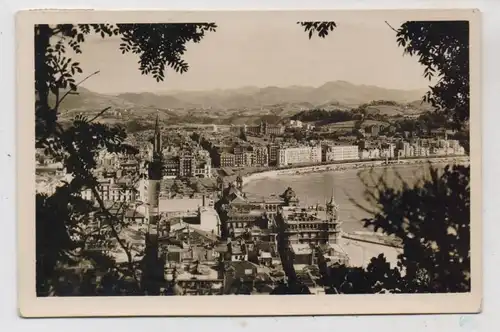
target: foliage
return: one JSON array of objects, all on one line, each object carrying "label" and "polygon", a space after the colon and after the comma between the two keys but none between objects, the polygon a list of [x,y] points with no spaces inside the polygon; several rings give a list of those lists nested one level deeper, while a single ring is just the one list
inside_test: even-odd
[{"label": "foliage", "polygon": [[424,76],[430,80],[437,77],[438,81],[431,89],[423,99],[450,117],[453,121],[454,127],[460,130],[469,119],[470,106],[469,95],[469,21],[410,21],[403,24],[397,31],[397,43],[404,48],[406,54],[418,57],[419,62],[425,67]]},{"label": "foliage", "polygon": [[[49,196],[42,194],[36,195],[36,252],[37,256],[36,265],[37,270],[36,281],[38,293],[48,293],[50,289],[50,280],[56,276],[55,271],[58,264],[65,263],[74,263],[74,259],[70,253],[77,247],[76,241],[73,241],[72,236],[78,223],[89,217],[88,208],[83,200],[71,193],[69,186],[65,185],[57,189],[53,195]],[[62,219],[61,222],[53,222]]]},{"label": "foliage", "polygon": [[[365,227],[370,227],[376,231],[381,230],[386,234],[395,236],[403,241],[403,253],[398,256],[398,270],[392,270],[382,261],[372,261],[366,272],[393,276],[387,282],[375,277],[381,286],[391,291],[440,293],[445,292],[466,292],[470,290],[470,168],[463,166],[447,166],[441,174],[437,168],[430,167],[430,178],[412,187],[400,179],[402,187],[398,189],[383,176],[376,178],[372,175],[369,180],[362,178],[367,190],[367,200],[376,208],[368,211],[375,216],[365,219]],[[364,278],[372,278],[371,275]]]},{"label": "foliage", "polygon": [[[410,293],[470,292],[470,168],[463,166],[447,166],[441,175],[437,169],[431,168],[430,178],[412,187],[402,180],[402,188],[396,189],[393,183],[389,185],[383,176],[365,183],[367,200],[375,206],[375,210],[367,210],[374,216],[364,220],[366,226],[400,238],[403,243],[403,252],[398,258],[398,266],[393,269],[382,255],[372,259],[366,269],[341,266],[328,267],[325,261],[320,262],[323,283],[329,293],[377,293],[381,292]],[[469,89],[468,22],[446,21],[424,22],[405,22],[397,32],[397,43],[405,49],[405,53],[419,56],[419,62],[425,66],[424,75],[431,79],[435,74],[440,79],[424,98],[451,120],[454,127],[459,129],[467,126],[469,115]],[[420,120],[411,124],[417,127],[426,122],[443,124],[442,114],[425,114]],[[321,22],[305,26],[310,38]],[[283,247],[279,254],[286,263],[288,256]],[[287,276],[294,277],[294,273],[285,269]],[[319,37],[324,37],[329,33],[318,33]]]},{"label": "foliage", "polygon": [[314,109],[302,111],[296,114],[291,117],[292,120],[297,120],[305,122],[320,121],[324,123],[333,123],[353,120],[359,118],[359,117],[356,113],[347,111],[339,110],[334,110],[330,111],[322,109]]},{"label": "foliage", "polygon": [[[104,109],[91,119],[81,116],[76,117],[72,123],[63,127],[58,120],[61,102],[71,94],[77,94],[78,85],[99,72],[93,73],[77,83],[74,76],[84,71],[79,64],[67,55],[67,47],[77,54],[83,53],[81,47],[89,34],[99,34],[102,38],[115,36],[121,39],[120,49],[122,53],[130,52],[139,56],[139,69],[143,75],[151,75],[158,81],[164,80],[167,66],[180,74],[188,70],[188,65],[182,58],[186,50],[186,44],[190,42],[198,43],[204,36],[206,32],[215,31],[216,26],[212,23],[194,23],[192,24],[83,24],[35,25],[35,32],[35,125],[36,147],[44,151],[44,154],[62,162],[67,172],[72,178],[68,183],[59,188],[50,196],[37,194],[37,214],[36,218],[37,240],[37,294],[42,295],[58,293],[63,295],[68,293],[55,287],[61,266],[76,263],[75,259],[82,259],[87,250],[87,243],[81,238],[87,238],[90,234],[81,234],[82,229],[88,229],[93,227],[82,227],[82,223],[88,225],[92,212],[100,212],[111,235],[128,257],[127,272],[120,272],[121,277],[128,278],[134,286],[128,290],[134,294],[139,288],[130,245],[119,234],[124,223],[123,214],[111,214],[97,189],[98,183],[93,171],[97,165],[96,158],[97,151],[104,150],[124,154],[134,154],[138,151],[125,144],[125,129],[121,127],[112,127],[94,122],[110,108]],[[93,265],[105,264],[107,280],[113,276],[110,271],[117,266],[102,253],[93,252]],[[90,206],[80,198],[80,192],[85,188],[89,188],[97,201],[98,207]],[[80,233],[75,238],[75,231]],[[121,279],[113,277],[116,282]],[[81,257],[75,257],[79,253]]]},{"label": "foliage", "polygon": [[396,268],[391,268],[385,258],[382,254],[372,258],[366,269],[359,267],[348,267],[344,265],[336,265],[329,267],[322,271],[325,289],[325,294],[365,294],[384,293],[388,292],[395,293],[399,293],[402,282],[401,272]]},{"label": "foliage", "polygon": [[386,105],[393,106],[400,106],[397,102],[393,101],[385,100],[376,100],[372,101],[367,104],[365,104],[365,107],[372,106]]},{"label": "foliage", "polygon": [[317,33],[319,37],[323,38],[325,37],[337,27],[336,23],[332,21],[328,22],[326,21],[322,21],[324,22],[318,21],[313,22],[309,21],[311,22],[298,22],[297,24],[302,25],[300,26],[304,27],[304,31],[308,33],[309,39],[311,39],[313,35]]},{"label": "foliage", "polygon": [[125,128],[127,133],[135,133],[141,131],[154,129],[154,125],[150,124],[144,124],[142,123],[137,120],[130,120],[125,124]]},{"label": "foliage", "polygon": [[244,141],[248,141],[247,135],[246,134],[244,130],[243,129],[240,131],[239,138]]}]

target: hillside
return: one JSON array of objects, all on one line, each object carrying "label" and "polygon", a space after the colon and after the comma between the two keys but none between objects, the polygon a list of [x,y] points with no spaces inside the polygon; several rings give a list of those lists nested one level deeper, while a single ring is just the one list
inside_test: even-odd
[{"label": "hillside", "polygon": [[400,103],[384,101],[375,101],[367,105],[365,109],[367,114],[374,114],[390,116],[395,116],[416,115],[420,114],[424,112],[429,111],[433,109],[431,105],[427,103],[422,102],[422,100],[417,100],[407,103]]},{"label": "hillside", "polygon": [[117,97],[142,105],[163,108],[180,108],[189,107],[223,109],[245,108],[252,109],[258,109],[280,104],[296,105],[293,110],[300,109],[300,103],[317,106],[321,105],[330,106],[346,106],[351,107],[374,100],[391,100],[401,103],[407,103],[421,98],[425,91],[421,90],[407,91],[381,88],[376,86],[356,85],[343,81],[327,82],[318,88],[301,86],[281,87],[271,87],[259,88],[249,87],[228,90],[169,92],[159,95],[154,95],[150,93],[133,93],[119,94]]},{"label": "hillside", "polygon": [[134,118],[153,119],[158,109],[162,119],[177,123],[183,123],[187,122],[236,124],[243,123],[257,123],[264,119],[275,122],[282,118],[289,118],[302,111],[317,108],[328,110],[343,110],[348,111],[363,104],[371,103],[375,100],[389,101],[395,105],[378,104],[369,106],[369,112],[391,115],[413,114],[421,112],[423,107],[420,102],[423,91],[409,91],[385,89],[379,87],[353,84],[341,81],[327,83],[319,87],[292,86],[288,87],[245,87],[237,89],[202,91],[183,91],[132,93],[124,93],[116,95],[105,95],[82,88],[78,88],[78,95],[69,95],[62,104],[61,111],[67,117],[71,117],[75,114],[82,112],[93,114],[107,107],[112,107],[106,115],[112,118],[127,120]]},{"label": "hillside", "polygon": [[[135,103],[119,97],[96,93],[82,87],[79,87],[77,93],[79,94],[70,94],[61,102],[60,109],[64,112],[65,110],[76,111],[98,111],[108,107],[126,109],[136,107]],[[53,106],[55,103],[55,96],[51,94],[49,96],[49,101]],[[66,93],[62,90],[61,97]]]}]

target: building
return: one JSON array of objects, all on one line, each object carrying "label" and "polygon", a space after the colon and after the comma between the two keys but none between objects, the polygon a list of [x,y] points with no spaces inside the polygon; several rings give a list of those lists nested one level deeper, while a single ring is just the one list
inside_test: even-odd
[{"label": "building", "polygon": [[179,176],[179,157],[177,156],[170,156],[166,158],[165,157],[164,162],[163,177],[166,178],[174,178]]},{"label": "building", "polygon": [[249,199],[242,191],[242,179],[238,176],[237,185],[231,184],[222,190],[220,198],[215,204],[215,208],[220,217],[221,231],[223,238],[234,238],[244,235],[255,240],[270,242],[275,242],[274,221],[280,207],[285,205],[290,206],[298,205],[299,201],[293,189],[287,188],[284,193],[279,196],[273,196],[266,199],[256,200]]},{"label": "building", "polygon": [[381,153],[380,149],[376,148],[372,148],[370,149],[366,149],[359,151],[360,159],[379,159],[381,155]]},{"label": "building", "polygon": [[398,157],[403,158],[415,157],[414,156],[414,148],[410,143],[405,141],[402,141],[398,143]]},{"label": "building", "polygon": [[201,155],[195,155],[190,152],[181,152],[179,156],[167,156],[163,162],[163,178],[165,179],[179,177],[195,177],[210,178],[212,174],[211,160],[209,156]]},{"label": "building", "polygon": [[269,164],[268,150],[266,147],[258,146],[257,147],[253,147],[252,152],[252,165],[255,166],[267,167]]},{"label": "building", "polygon": [[[125,208],[119,203],[106,203],[106,207],[109,213],[116,216],[120,219],[123,219],[124,223],[135,225],[141,225],[145,224],[146,220],[146,216],[137,209],[131,208]],[[97,211],[94,217],[100,218],[107,219],[107,215],[101,211]]]},{"label": "building", "polygon": [[373,137],[377,137],[378,136],[381,129],[381,126],[376,124],[374,125],[372,125],[366,128],[366,134],[368,134]]},{"label": "building", "polygon": [[333,146],[322,146],[322,161],[327,162],[335,161],[356,160],[360,159],[359,152],[359,147],[355,145],[341,146]]},{"label": "building", "polygon": [[192,176],[204,178],[211,178],[212,174],[211,161],[209,157],[202,161],[196,161],[194,169],[194,174],[193,172]]},{"label": "building", "polygon": [[284,131],[284,127],[280,125],[271,125],[266,122],[262,122],[264,123],[261,123],[261,134],[266,135],[270,135],[279,136],[283,135]]},{"label": "building", "polygon": [[232,206],[227,214],[227,218],[224,224],[226,234],[231,238],[239,237],[248,232],[255,226],[261,229],[264,229],[268,227],[268,222],[265,216],[264,211],[260,209],[256,209],[237,207]]},{"label": "building", "polygon": [[271,166],[276,166],[278,163],[278,157],[279,157],[278,153],[279,149],[279,145],[274,143],[272,143],[267,146],[268,154],[268,165]]},{"label": "building", "polygon": [[[137,198],[136,190],[130,182],[126,181],[117,181],[113,178],[99,180],[98,185],[95,187],[101,199],[105,202],[134,202]],[[96,199],[91,189],[86,188],[81,191],[81,198],[91,201],[95,201]]]},{"label": "building", "polygon": [[293,206],[284,206],[279,211],[276,220],[277,224],[280,224],[283,228],[286,240],[289,245],[304,244],[315,245],[334,244],[338,243],[341,231],[340,226],[340,222],[338,218],[338,206],[335,204],[333,196],[324,209],[318,206],[314,208],[308,208]]},{"label": "building", "polygon": [[120,163],[119,167],[122,172],[122,174],[132,174],[132,175],[136,174],[139,170],[139,163],[135,160],[125,160],[127,161],[120,162]]},{"label": "building", "polygon": [[290,120],[288,124],[288,128],[295,129],[300,129],[304,126],[303,125],[302,121],[298,120]]},{"label": "building", "polygon": [[383,146],[380,151],[380,157],[383,158],[392,159],[396,157],[396,145],[392,143],[390,143]]},{"label": "building", "polygon": [[414,148],[414,156],[417,157],[425,157],[430,156],[430,148],[421,146],[419,145],[415,145]]},{"label": "building", "polygon": [[234,154],[224,151],[218,151],[216,154],[215,163],[214,163],[216,167],[222,168],[227,167],[232,168],[230,167],[235,167],[236,163],[236,158]]},{"label": "building", "polygon": [[188,177],[192,176],[195,172],[196,162],[194,155],[189,151],[184,151],[180,154],[179,159],[179,177]]},{"label": "building", "polygon": [[278,124],[279,125],[271,125],[266,122],[261,122],[261,124],[257,126],[245,126],[245,132],[250,134],[257,135],[269,135],[280,136],[284,134],[285,128],[282,126]]},{"label": "building", "polygon": [[321,163],[321,159],[322,155],[321,150],[321,146],[297,146],[293,147],[280,147],[278,150],[278,166],[285,166],[297,164],[317,163]]},{"label": "building", "polygon": [[233,151],[234,155],[234,166],[237,167],[247,167],[252,165],[252,153],[248,151],[246,147],[238,146],[236,146]]}]

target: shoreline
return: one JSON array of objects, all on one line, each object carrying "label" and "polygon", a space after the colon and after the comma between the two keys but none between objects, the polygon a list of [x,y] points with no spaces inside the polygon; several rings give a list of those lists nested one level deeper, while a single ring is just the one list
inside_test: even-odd
[{"label": "shoreline", "polygon": [[359,170],[371,168],[386,168],[396,166],[407,166],[423,164],[469,164],[470,160],[469,156],[449,156],[445,157],[437,156],[429,157],[406,159],[402,159],[395,161],[390,161],[387,163],[383,160],[357,161],[349,161],[337,163],[324,164],[305,166],[301,166],[284,169],[276,169],[253,173],[242,177],[243,183],[243,187],[254,181],[261,180],[268,178],[276,178],[280,176],[293,175],[303,175],[311,173],[330,172],[334,172],[350,170]]}]

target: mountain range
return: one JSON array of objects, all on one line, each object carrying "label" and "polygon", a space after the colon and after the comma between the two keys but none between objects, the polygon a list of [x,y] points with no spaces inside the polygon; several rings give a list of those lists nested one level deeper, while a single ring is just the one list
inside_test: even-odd
[{"label": "mountain range", "polygon": [[115,109],[125,109],[137,111],[158,109],[176,114],[182,114],[188,111],[206,113],[222,111],[227,112],[243,112],[251,114],[255,112],[260,113],[264,110],[269,114],[293,113],[301,110],[315,108],[336,109],[348,109],[375,100],[386,100],[404,104],[414,103],[420,101],[426,90],[407,90],[387,89],[375,86],[353,84],[343,81],[332,81],[317,87],[298,86],[280,87],[245,87],[236,89],[201,91],[179,91],[128,93],[124,93],[113,95],[103,94],[91,91],[82,87],[78,88],[78,95],[69,95],[60,106],[62,110],[74,111],[99,110],[109,106]]}]

